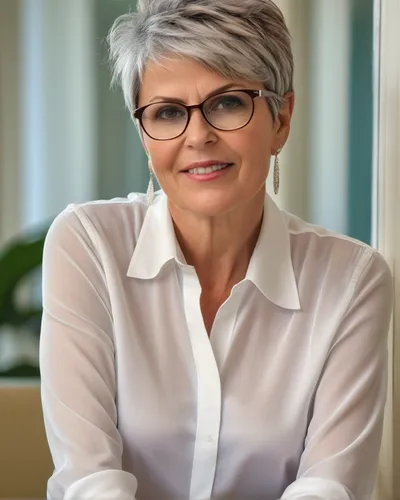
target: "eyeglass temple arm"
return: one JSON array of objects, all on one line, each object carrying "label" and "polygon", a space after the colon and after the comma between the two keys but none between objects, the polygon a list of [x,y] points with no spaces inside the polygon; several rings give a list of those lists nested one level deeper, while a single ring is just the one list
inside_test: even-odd
[{"label": "eyeglass temple arm", "polygon": [[283,97],[272,91],[266,90],[259,90],[258,92],[260,97],[275,97],[281,100],[283,99]]}]

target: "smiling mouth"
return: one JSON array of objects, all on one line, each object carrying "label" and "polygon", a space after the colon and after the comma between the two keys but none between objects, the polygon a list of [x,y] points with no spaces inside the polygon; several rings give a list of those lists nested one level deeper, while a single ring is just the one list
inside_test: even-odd
[{"label": "smiling mouth", "polygon": [[214,165],[207,167],[194,168],[189,170],[184,171],[184,173],[187,173],[197,175],[204,175],[213,173],[218,171],[223,170],[233,165],[233,163],[230,163],[226,164]]}]

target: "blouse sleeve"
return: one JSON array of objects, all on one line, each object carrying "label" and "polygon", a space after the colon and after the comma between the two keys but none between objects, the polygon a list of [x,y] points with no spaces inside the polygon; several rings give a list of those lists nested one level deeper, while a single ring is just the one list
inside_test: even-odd
[{"label": "blouse sleeve", "polygon": [[387,386],[387,337],[392,307],[392,279],[388,266],[381,255],[374,252],[355,286],[352,300],[340,324],[317,388],[312,415],[296,481],[288,487],[282,496],[282,500],[367,500],[371,498],[376,474],[381,438]]},{"label": "blouse sleeve", "polygon": [[43,315],[40,345],[41,393],[46,432],[54,464],[54,472],[48,483],[47,498],[51,500],[115,499],[122,500],[134,499],[137,487],[136,479],[132,474],[122,471],[122,441],[117,429],[116,392],[116,380],[114,360],[113,321],[104,270],[93,243],[95,235],[89,221],[83,212],[78,216],[73,208],[69,208],[54,221],[46,238],[43,261]]}]

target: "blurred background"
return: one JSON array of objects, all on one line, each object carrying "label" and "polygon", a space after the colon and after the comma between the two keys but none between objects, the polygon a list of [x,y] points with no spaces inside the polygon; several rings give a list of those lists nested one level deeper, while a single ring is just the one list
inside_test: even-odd
[{"label": "blurred background", "polygon": [[[40,266],[44,235],[53,218],[70,203],[126,196],[130,191],[146,191],[148,180],[147,162],[135,128],[124,108],[121,92],[110,90],[110,76],[105,39],[114,18],[137,7],[134,0],[0,0],[0,386],[38,387],[38,349],[41,308],[40,299]],[[291,138],[281,156],[281,190],[277,198],[279,205],[305,219],[370,243],[372,219],[374,145],[373,0],[276,0],[285,14],[292,33],[296,67],[295,83],[296,103]],[[10,483],[6,494],[11,498],[15,491]],[[19,496],[35,496],[30,489]],[[34,425],[41,426],[39,417]]]},{"label": "blurred background", "polygon": [[[30,369],[15,372],[16,356],[35,365],[38,335],[30,335],[30,329],[36,330],[40,313],[40,287],[26,284],[39,281],[40,273],[35,265],[41,255],[39,238],[54,216],[72,202],[125,196],[131,191],[146,191],[148,179],[147,163],[136,130],[124,107],[121,92],[110,90],[110,77],[105,39],[113,20],[121,14],[136,9],[134,0],[0,0],[0,256],[0,312],[7,305],[9,315],[0,314],[0,374],[11,369],[10,376],[30,374]],[[292,33],[296,65],[295,83],[296,103],[291,138],[282,155],[280,206],[310,221],[370,243],[371,222],[373,143],[373,0],[279,0],[279,4],[283,10]],[[21,239],[26,251],[21,246],[10,256],[8,244],[16,237]],[[28,316],[16,318],[16,308],[26,310]],[[10,286],[14,291],[17,280],[20,287],[10,300]]]}]

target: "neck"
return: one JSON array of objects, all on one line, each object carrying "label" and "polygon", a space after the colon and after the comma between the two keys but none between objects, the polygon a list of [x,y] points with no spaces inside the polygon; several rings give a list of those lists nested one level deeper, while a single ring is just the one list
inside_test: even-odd
[{"label": "neck", "polygon": [[170,203],[169,206],[178,241],[188,264],[195,267],[202,289],[213,295],[227,295],[233,286],[245,277],[248,265],[259,235],[262,221],[265,193],[263,188],[250,202],[230,212],[211,217],[205,217],[179,208]]}]

